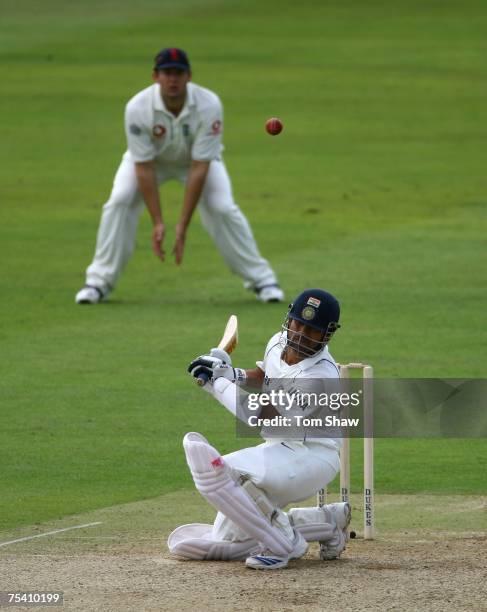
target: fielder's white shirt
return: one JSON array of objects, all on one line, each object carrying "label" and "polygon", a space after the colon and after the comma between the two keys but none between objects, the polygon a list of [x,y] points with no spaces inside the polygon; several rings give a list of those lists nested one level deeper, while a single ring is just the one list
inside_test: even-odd
[{"label": "fielder's white shirt", "polygon": [[[340,379],[339,367],[329,352],[327,345],[319,353],[290,366],[280,358],[286,341],[286,333],[277,332],[268,342],[263,361],[256,364],[265,374],[263,390],[267,391],[266,382],[269,378],[274,381],[281,379],[286,379],[286,386],[291,386],[295,389],[299,389],[299,381],[306,379]],[[305,428],[295,428],[292,435],[294,440],[299,440],[306,441],[323,444],[325,446],[336,449],[341,448],[341,438],[320,438],[315,435],[319,432],[315,429],[312,437]],[[276,440],[275,436],[272,436],[272,426],[269,432],[269,437],[266,436],[266,427],[261,428],[261,434],[264,439]],[[307,411],[303,411],[303,416],[313,412],[314,407]],[[303,387],[303,391],[310,391]],[[275,383],[271,388],[276,388]],[[281,411],[276,407],[277,412]]]},{"label": "fielder's white shirt", "polygon": [[127,103],[125,111],[125,128],[128,145],[128,153],[135,163],[154,160],[158,163],[182,166],[189,166],[192,160],[209,162],[220,157],[222,150],[223,107],[218,96],[210,90],[190,82],[187,86],[187,94],[184,106],[177,118],[166,109],[160,93],[160,85],[156,83],[139,92]]}]

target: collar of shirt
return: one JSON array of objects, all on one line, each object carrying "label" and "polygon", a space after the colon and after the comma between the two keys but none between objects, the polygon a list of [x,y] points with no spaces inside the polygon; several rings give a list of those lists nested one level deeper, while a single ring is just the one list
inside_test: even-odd
[{"label": "collar of shirt", "polygon": [[[330,357],[327,344],[317,354],[299,361],[296,365],[299,365],[302,370],[307,370],[313,366],[319,361],[323,359],[329,359]],[[282,332],[284,338],[287,339],[287,332]],[[281,359],[282,363],[286,363]]]},{"label": "collar of shirt", "polygon": [[185,102],[181,111],[179,115],[176,117],[169,111],[167,109],[162,98],[160,91],[160,86],[157,82],[153,86],[153,106],[155,110],[164,112],[169,115],[173,118],[177,119],[189,113],[189,108],[195,106],[195,100],[194,96],[193,85],[190,83],[187,84],[186,97]]}]

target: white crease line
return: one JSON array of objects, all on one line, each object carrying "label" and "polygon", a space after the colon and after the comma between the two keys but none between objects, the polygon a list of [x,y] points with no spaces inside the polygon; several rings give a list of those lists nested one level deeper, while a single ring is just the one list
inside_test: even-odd
[{"label": "white crease line", "polygon": [[102,522],[95,522],[93,523],[85,524],[56,530],[40,534],[25,537],[5,542],[0,543],[0,547],[6,546],[11,544],[47,536],[71,530],[94,526],[102,524]]}]

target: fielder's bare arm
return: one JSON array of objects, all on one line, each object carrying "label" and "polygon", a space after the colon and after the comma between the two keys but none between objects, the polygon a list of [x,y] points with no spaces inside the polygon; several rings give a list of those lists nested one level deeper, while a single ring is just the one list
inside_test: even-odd
[{"label": "fielder's bare arm", "polygon": [[[320,541],[322,559],[336,559],[345,548],[351,515],[349,503],[342,503],[310,508],[294,508],[286,513],[281,509],[289,504],[307,499],[335,478],[339,470],[340,438],[295,438],[286,439],[266,438],[266,428],[260,431],[265,443],[222,456],[201,434],[186,433],[183,444],[188,464],[197,489],[218,511],[213,525],[193,524],[180,526],[169,535],[168,545],[171,552],[185,558],[199,560],[245,560],[246,566],[253,569],[278,569],[286,566],[289,560],[301,557],[306,553],[309,541]],[[281,332],[273,335],[267,345],[263,361],[257,362],[257,368],[248,370],[233,367],[230,356],[219,348],[192,361],[188,369],[194,378],[203,377],[208,381],[203,388],[211,393],[225,408],[238,418],[237,387],[242,384],[263,387],[273,379],[288,379],[299,387],[301,381],[313,379],[339,379],[339,369],[328,350],[328,343],[339,326],[339,302],[330,294],[318,288],[302,292],[290,307]],[[267,406],[258,416],[270,417],[280,414],[274,406]]]}]

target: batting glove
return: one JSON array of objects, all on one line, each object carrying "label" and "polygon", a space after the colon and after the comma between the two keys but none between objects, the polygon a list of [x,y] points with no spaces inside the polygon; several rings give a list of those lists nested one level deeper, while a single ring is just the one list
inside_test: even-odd
[{"label": "batting glove", "polygon": [[222,359],[217,358],[210,355],[201,355],[190,363],[187,370],[193,377],[198,378],[201,374],[205,374],[209,380],[213,377],[213,369],[217,366],[225,365]]},{"label": "batting glove", "polygon": [[238,368],[234,368],[230,365],[225,364],[219,365],[213,368],[213,373],[212,380],[214,381],[218,378],[222,377],[234,383],[240,384],[244,384],[247,378],[245,370]]},{"label": "batting glove", "polygon": [[217,348],[212,348],[210,352],[211,356],[216,358],[221,359],[224,364],[232,365],[232,361],[230,356],[225,350]]}]

